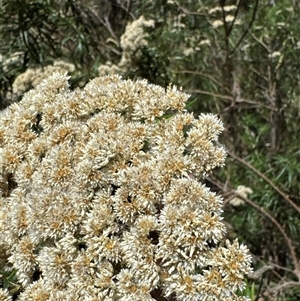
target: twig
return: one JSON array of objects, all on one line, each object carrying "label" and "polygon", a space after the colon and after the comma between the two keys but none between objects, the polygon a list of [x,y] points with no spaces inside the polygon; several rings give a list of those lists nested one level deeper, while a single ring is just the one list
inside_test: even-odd
[{"label": "twig", "polygon": [[230,51],[230,55],[234,53],[235,51],[239,46],[249,31],[249,30],[251,27],[255,19],[257,11],[259,0],[256,0],[256,1],[253,13],[249,24],[247,28],[242,35],[231,52]]},{"label": "twig", "polygon": [[237,193],[235,193],[237,197],[238,197],[247,203],[260,212],[270,220],[276,226],[283,236],[285,240],[290,251],[291,256],[293,261],[293,264],[295,268],[293,272],[297,277],[300,282],[300,268],[299,261],[297,257],[296,252],[291,240],[283,228],[275,218],[268,212],[263,208],[258,205],[247,198]]},{"label": "twig", "polygon": [[[300,266],[299,261],[297,257],[296,252],[291,240],[283,228],[275,218],[268,212],[263,208],[253,202],[249,199],[234,191],[232,191],[233,194],[244,201],[245,202],[249,204],[254,208],[265,216],[276,226],[283,236],[285,240],[290,251],[294,267],[295,268],[293,272],[297,277],[300,282]],[[218,187],[223,190],[223,188],[219,183],[208,178],[209,182],[210,181]]]},{"label": "twig", "polygon": [[197,89],[192,89],[194,90],[184,90],[184,92],[189,93],[196,93],[212,96],[218,98],[226,99],[228,100],[232,100],[232,98],[233,97],[229,96],[218,94],[211,92],[206,91]]},{"label": "twig", "polygon": [[277,264],[271,262],[270,265],[272,265],[278,269],[281,270],[291,273],[294,273],[293,270],[290,269]]},{"label": "twig", "polygon": [[274,266],[272,265],[265,265],[263,266],[257,270],[253,272],[247,274],[247,277],[250,279],[255,280],[260,278],[263,274],[264,273],[269,270],[274,269]]},{"label": "twig", "polygon": [[[197,89],[192,89],[190,90],[184,90],[184,92],[189,93],[195,93],[199,94],[208,95],[214,97],[223,99],[233,101],[233,97],[231,96],[219,94],[203,90]],[[260,106],[270,110],[274,110],[275,109],[269,106],[260,104],[257,102],[248,99],[240,98],[239,98],[234,102],[239,103],[245,103],[257,106]],[[228,110],[228,107],[227,109],[223,109],[223,111],[226,110]],[[195,74],[197,74],[196,71]]]},{"label": "twig", "polygon": [[220,87],[224,88],[223,87],[223,86],[220,81],[219,81],[212,76],[206,73],[198,71],[188,70],[181,70],[183,71],[179,71],[175,73],[185,74],[189,74],[200,75],[209,79],[213,82]]},{"label": "twig", "polygon": [[182,12],[188,15],[193,15],[206,16],[206,14],[197,12],[193,12],[182,6],[176,1],[174,1],[177,6],[181,11],[182,9]]},{"label": "twig", "polygon": [[[237,8],[236,8],[233,21],[231,23],[230,27],[228,29],[228,36],[229,36],[232,30],[237,18],[237,16],[239,12],[241,6],[241,2],[243,1],[238,0],[237,3]],[[222,6],[222,11],[224,14],[224,6]]]},{"label": "twig", "polygon": [[252,37],[254,39],[266,49],[269,54],[270,52],[270,51],[267,46],[266,44],[265,44],[260,40],[249,30],[248,31],[249,33]]},{"label": "twig", "polygon": [[290,282],[285,282],[282,284],[274,287],[269,290],[272,294],[279,292],[280,290],[284,290],[292,287],[297,286],[299,287],[300,285],[300,281],[296,282],[297,281],[288,281]]},{"label": "twig", "polygon": [[228,150],[228,154],[234,159],[238,161],[254,172],[267,182],[275,191],[283,197],[286,202],[290,205],[300,214],[300,207],[299,207],[291,200],[287,194],[286,194],[277,186],[264,174],[258,170],[252,165],[241,158],[238,157],[229,151]]}]

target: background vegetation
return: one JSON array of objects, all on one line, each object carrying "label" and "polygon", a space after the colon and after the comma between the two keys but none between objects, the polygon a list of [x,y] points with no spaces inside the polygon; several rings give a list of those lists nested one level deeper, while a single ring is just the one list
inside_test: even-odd
[{"label": "background vegetation", "polygon": [[[300,113],[300,2],[293,0],[259,0],[239,1],[221,0],[217,1],[205,0],[173,1],[95,0],[85,1],[63,0],[59,1],[45,0],[32,1],[28,0],[2,0],[0,10],[0,105],[2,110],[15,100],[13,93],[13,83],[17,76],[29,68],[44,68],[59,59],[75,65],[73,87],[82,85],[99,74],[103,66],[119,65],[126,51],[120,40],[128,24],[142,16],[147,20],[154,20],[155,27],[144,29],[147,42],[137,46],[131,54],[129,65],[123,64],[120,71],[125,78],[146,78],[153,83],[166,86],[171,82],[191,94],[190,110],[197,114],[201,112],[212,112],[219,115],[226,127],[222,142],[228,148],[228,159],[224,168],[216,171],[205,179],[208,185],[224,197],[224,214],[230,239],[237,237],[252,250],[254,273],[249,276],[246,294],[253,300],[298,300],[300,296],[300,151],[299,121]],[[1,285],[15,290],[15,277],[2,271]],[[236,189],[240,185],[251,188],[254,193],[242,194]],[[241,201],[238,206],[231,201],[237,196]]]}]

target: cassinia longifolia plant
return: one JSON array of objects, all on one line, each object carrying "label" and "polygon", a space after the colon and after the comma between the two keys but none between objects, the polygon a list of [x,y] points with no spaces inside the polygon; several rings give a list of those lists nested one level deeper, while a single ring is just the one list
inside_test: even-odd
[{"label": "cassinia longifolia plant", "polygon": [[[226,151],[218,142],[218,136],[223,129],[221,121],[212,114],[203,114],[196,118],[184,109],[189,96],[170,86],[166,89],[141,81],[123,80],[117,75],[95,78],[82,89],[70,90],[67,75],[56,72],[34,89],[26,93],[21,102],[13,104],[0,114],[0,162],[1,166],[0,183],[1,192],[0,205],[0,243],[2,259],[0,269],[16,271],[17,281],[22,289],[15,299],[20,301],[57,300],[91,300],[119,301],[174,300],[183,301],[246,300],[235,293],[244,288],[243,276],[251,271],[250,264],[251,259],[246,247],[235,241],[231,243],[225,239],[225,228],[222,222],[222,199],[200,182],[213,168],[223,165]],[[10,291],[4,288],[0,290],[0,301],[13,300]]]}]

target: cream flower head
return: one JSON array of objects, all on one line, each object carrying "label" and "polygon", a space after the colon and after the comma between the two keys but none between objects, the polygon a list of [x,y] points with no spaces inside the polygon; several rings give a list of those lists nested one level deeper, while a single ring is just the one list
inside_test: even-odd
[{"label": "cream flower head", "polygon": [[[0,236],[1,250],[5,253],[3,267],[15,271],[22,290],[15,300],[157,300],[161,297],[175,296],[177,300],[244,300],[236,295],[236,289],[244,289],[243,274],[250,272],[250,257],[246,248],[236,242],[224,241],[225,228],[222,222],[222,199],[201,183],[203,176],[224,163],[225,149],[218,142],[218,137],[223,129],[222,122],[212,114],[202,114],[196,118],[184,109],[189,96],[170,86],[166,89],[143,81],[122,80],[118,75],[95,78],[82,89],[70,90],[67,75],[60,73],[55,73],[25,95],[20,103],[15,103],[0,114],[0,145],[1,161]],[[1,291],[4,300],[10,300],[5,291]]]}]

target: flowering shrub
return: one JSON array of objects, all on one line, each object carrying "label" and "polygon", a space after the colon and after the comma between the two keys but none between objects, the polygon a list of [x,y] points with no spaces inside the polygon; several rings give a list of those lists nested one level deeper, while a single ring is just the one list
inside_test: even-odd
[{"label": "flowering shrub", "polygon": [[[87,84],[85,88],[70,91],[66,74],[55,73],[32,90],[25,94],[21,102],[13,104],[0,114],[1,201],[0,208],[0,233],[1,252],[5,255],[0,267],[16,272],[18,283],[23,287],[16,300],[123,300],[245,300],[235,294],[236,290],[244,288],[243,275],[250,271],[250,257],[246,248],[236,242],[224,241],[225,227],[222,222],[222,200],[201,183],[201,179],[215,167],[224,164],[225,150],[218,143],[218,136],[223,128],[222,124],[214,115],[204,114],[197,118],[183,109],[189,96],[170,86],[166,89],[140,81],[121,80],[118,76],[99,77]],[[0,293],[1,300],[12,300],[8,291],[3,289]]]}]

